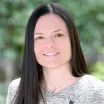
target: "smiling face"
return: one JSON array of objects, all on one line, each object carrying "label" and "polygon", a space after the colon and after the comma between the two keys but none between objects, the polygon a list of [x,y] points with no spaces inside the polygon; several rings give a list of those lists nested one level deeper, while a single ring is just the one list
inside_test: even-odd
[{"label": "smiling face", "polygon": [[41,66],[42,64],[42,67],[47,68],[51,68],[51,69],[59,67],[62,65],[67,64],[69,64],[69,60],[71,59],[71,45],[70,41],[69,34],[67,27],[65,23],[58,15],[52,14],[47,14],[45,15],[40,17],[37,22],[36,25],[34,32],[34,50],[37,61]]}]

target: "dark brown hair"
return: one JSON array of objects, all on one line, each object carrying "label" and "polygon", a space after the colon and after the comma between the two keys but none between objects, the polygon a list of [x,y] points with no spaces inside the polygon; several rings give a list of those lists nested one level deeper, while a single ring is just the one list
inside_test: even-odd
[{"label": "dark brown hair", "polygon": [[21,79],[15,101],[15,104],[38,104],[39,102],[40,97],[44,98],[43,97],[39,95],[42,95],[39,84],[42,78],[42,72],[41,67],[42,67],[37,61],[34,52],[34,29],[36,25],[38,19],[42,16],[46,14],[55,14],[59,16],[63,19],[67,26],[69,33],[71,41],[72,53],[71,64],[72,72],[71,72],[73,76],[79,77],[89,73],[88,69],[86,65],[85,61],[81,48],[77,32],[75,24],[72,18],[70,13],[61,5],[57,3],[48,3],[40,6],[34,10],[29,19],[28,22],[26,30],[25,42],[24,53],[23,59],[22,72]]}]

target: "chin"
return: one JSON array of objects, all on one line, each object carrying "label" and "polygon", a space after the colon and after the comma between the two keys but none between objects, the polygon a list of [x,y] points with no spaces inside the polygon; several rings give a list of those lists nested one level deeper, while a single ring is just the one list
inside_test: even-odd
[{"label": "chin", "polygon": [[51,64],[49,65],[41,65],[45,68],[53,69],[59,67],[60,65]]}]

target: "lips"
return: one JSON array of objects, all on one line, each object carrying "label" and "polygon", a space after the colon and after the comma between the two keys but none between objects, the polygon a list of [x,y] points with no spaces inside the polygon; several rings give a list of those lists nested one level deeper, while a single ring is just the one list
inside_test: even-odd
[{"label": "lips", "polygon": [[45,56],[54,56],[60,53],[58,52],[54,52],[50,53],[42,54]]}]

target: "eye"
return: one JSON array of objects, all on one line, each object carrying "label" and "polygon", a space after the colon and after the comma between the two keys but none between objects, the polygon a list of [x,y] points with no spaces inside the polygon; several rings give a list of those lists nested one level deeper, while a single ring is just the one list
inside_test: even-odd
[{"label": "eye", "polygon": [[54,36],[59,37],[63,36],[63,34],[59,33]]},{"label": "eye", "polygon": [[40,36],[34,39],[37,40],[44,39],[44,37]]}]

